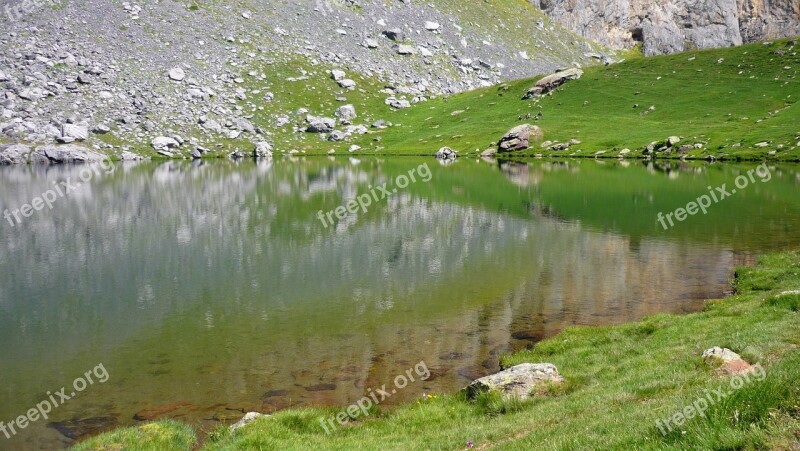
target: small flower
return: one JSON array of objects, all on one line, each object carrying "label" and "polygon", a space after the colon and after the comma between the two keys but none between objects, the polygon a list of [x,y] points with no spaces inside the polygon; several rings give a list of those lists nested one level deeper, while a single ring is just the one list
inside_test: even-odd
[{"label": "small flower", "polygon": [[467,445],[468,448],[470,448],[474,447],[474,442],[472,441],[467,441],[466,445]]}]

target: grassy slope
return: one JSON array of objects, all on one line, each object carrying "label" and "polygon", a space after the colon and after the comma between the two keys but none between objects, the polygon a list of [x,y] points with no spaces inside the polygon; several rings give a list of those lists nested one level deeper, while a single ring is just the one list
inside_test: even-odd
[{"label": "grassy slope", "polygon": [[[599,151],[605,151],[605,156],[618,156],[614,149],[642,149],[648,144],[676,134],[685,138],[681,144],[707,143],[704,149],[690,152],[689,157],[704,158],[711,154],[718,158],[765,158],[771,150],[777,150],[776,158],[799,161],[800,115],[796,102],[800,94],[800,58],[795,47],[790,47],[786,39],[769,45],[755,44],[734,48],[700,51],[650,58],[635,58],[618,65],[588,68],[583,78],[566,85],[559,91],[538,101],[524,101],[520,98],[536,79],[522,80],[435,100],[398,113],[392,120],[403,125],[380,132],[381,143],[359,142],[362,146],[392,154],[415,154],[430,155],[442,146],[450,146],[465,154],[489,148],[510,128],[519,124],[518,116],[541,111],[544,117],[538,123],[544,130],[546,140],[564,142],[574,138],[583,142],[569,150],[549,153],[561,155],[592,156]],[[520,155],[549,154],[538,147]],[[755,148],[754,144],[768,140],[769,147]],[[652,105],[656,109],[642,115]],[[783,56],[776,55],[777,50],[785,52]]]},{"label": "grassy slope", "polygon": [[[211,435],[207,449],[463,449],[470,440],[478,449],[500,445],[505,449],[796,449],[800,444],[800,389],[795,382],[800,374],[800,295],[778,296],[782,291],[800,288],[800,251],[764,256],[758,267],[740,269],[735,285],[737,294],[727,299],[709,302],[704,312],[685,316],[659,315],[634,324],[602,328],[575,327],[536,345],[533,349],[503,358],[504,367],[523,362],[554,362],[569,382],[548,396],[524,403],[503,402],[488,395],[471,404],[458,395],[444,394],[387,412],[375,411],[368,419],[359,419],[327,436],[319,425],[319,419],[337,413],[331,409],[293,409],[259,421],[232,435],[224,427]],[[662,437],[654,422],[670,416],[710,390],[729,387],[729,380],[701,362],[701,350],[716,345],[730,347],[752,362],[759,362],[766,370],[766,379],[749,383],[709,408],[706,418],[695,417],[681,429]],[[119,445],[124,448],[149,446],[154,443],[140,432],[145,426],[108,433],[79,445],[77,449],[107,449]],[[185,443],[184,428],[167,421],[159,426],[173,431],[173,444]]]}]

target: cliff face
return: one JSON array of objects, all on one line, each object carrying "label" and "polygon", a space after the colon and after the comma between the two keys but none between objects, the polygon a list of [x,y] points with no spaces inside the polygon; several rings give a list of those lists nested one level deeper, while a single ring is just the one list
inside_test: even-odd
[{"label": "cliff face", "polygon": [[582,36],[618,49],[629,48],[641,41],[645,55],[672,53],[695,48],[709,48],[735,45],[759,40],[790,36],[800,34],[800,0],[669,0],[661,3],[650,0],[530,0],[533,4],[541,9],[552,18]]}]

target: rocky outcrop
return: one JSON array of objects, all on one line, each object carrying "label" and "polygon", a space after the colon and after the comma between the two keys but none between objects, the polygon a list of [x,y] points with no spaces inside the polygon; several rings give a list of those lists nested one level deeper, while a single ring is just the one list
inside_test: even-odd
[{"label": "rocky outcrop", "polygon": [[53,145],[37,147],[31,155],[30,160],[33,163],[43,164],[76,163],[96,161],[100,161],[106,158],[105,155],[81,146],[73,145]]},{"label": "rocky outcrop", "polygon": [[528,124],[524,124],[513,128],[502,137],[498,144],[498,148],[499,152],[506,152],[522,150],[526,149],[530,147],[530,142],[540,139],[543,135],[542,130],[537,126]]},{"label": "rocky outcrop", "polygon": [[531,0],[534,6],[539,7],[553,19],[582,36],[618,49],[630,48],[641,41],[645,55],[667,54],[697,48],[710,48],[730,46],[765,39],[770,39],[800,34],[800,3],[796,0],[669,0],[662,2],[647,0]]},{"label": "rocky outcrop", "polygon": [[537,388],[543,384],[550,383],[560,383],[564,381],[554,364],[547,363],[523,363],[498,373],[475,380],[465,388],[468,398],[472,399],[484,392],[495,391],[500,393],[507,398],[516,398],[523,400],[532,396]]},{"label": "rocky outcrop", "polygon": [[24,145],[11,145],[9,146],[0,146],[0,165],[5,165],[24,164],[28,163],[30,158],[31,148]]}]

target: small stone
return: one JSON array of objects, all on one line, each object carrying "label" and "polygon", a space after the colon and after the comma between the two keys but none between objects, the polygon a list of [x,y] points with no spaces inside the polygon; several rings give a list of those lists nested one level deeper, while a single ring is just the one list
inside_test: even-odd
[{"label": "small stone", "polygon": [[185,72],[182,68],[176,67],[177,68],[170,69],[168,73],[169,78],[175,81],[180,81],[184,80],[185,76]]},{"label": "small stone", "polygon": [[257,420],[261,418],[266,418],[270,416],[256,412],[249,412],[240,420],[229,428],[230,432],[234,432]]}]

